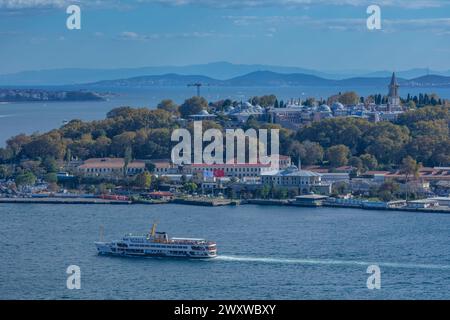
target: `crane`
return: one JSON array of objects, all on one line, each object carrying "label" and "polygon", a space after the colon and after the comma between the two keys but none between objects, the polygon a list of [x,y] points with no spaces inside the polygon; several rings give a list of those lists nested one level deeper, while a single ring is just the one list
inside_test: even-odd
[{"label": "crane", "polygon": [[201,87],[205,86],[205,84],[201,83],[194,83],[186,85],[189,87],[196,87],[197,89],[197,96],[200,97],[201,95],[200,96],[200,91]]}]

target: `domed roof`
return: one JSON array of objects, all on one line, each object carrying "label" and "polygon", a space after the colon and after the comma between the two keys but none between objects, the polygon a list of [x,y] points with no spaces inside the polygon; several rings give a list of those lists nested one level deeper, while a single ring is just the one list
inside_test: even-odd
[{"label": "domed roof", "polygon": [[207,110],[203,110],[198,114],[203,115],[210,115]]},{"label": "domed roof", "polygon": [[331,108],[328,105],[324,104],[322,105],[318,108],[318,111],[323,112],[331,112]]},{"label": "domed roof", "polygon": [[333,109],[336,110],[341,110],[345,109],[344,105],[343,104],[339,102],[335,102],[332,106]]}]

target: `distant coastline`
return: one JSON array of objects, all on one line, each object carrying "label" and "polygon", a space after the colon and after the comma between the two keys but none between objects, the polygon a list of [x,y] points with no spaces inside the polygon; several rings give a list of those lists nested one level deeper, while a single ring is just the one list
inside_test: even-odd
[{"label": "distant coastline", "polygon": [[50,91],[39,89],[0,89],[0,103],[17,102],[62,102],[66,101],[70,102],[77,101],[103,101],[106,99],[100,94],[95,92],[85,91]]},{"label": "distant coastline", "polygon": [[[304,86],[311,87],[319,87],[334,86],[344,88],[348,88],[360,86],[365,87],[384,87],[389,81],[391,77],[356,77],[338,80],[324,78],[312,75],[299,73],[291,74],[284,74],[267,71],[257,71],[226,80],[222,80],[200,75],[188,75],[174,74],[152,75],[100,81],[82,85],[87,88],[124,88],[128,87],[133,88],[164,87],[185,86],[190,83],[200,83],[204,85],[216,87],[298,87]],[[432,75],[428,75],[410,79],[398,78],[399,84],[403,87],[407,87],[412,88],[417,87],[446,88],[450,87],[450,77],[446,76]]]}]

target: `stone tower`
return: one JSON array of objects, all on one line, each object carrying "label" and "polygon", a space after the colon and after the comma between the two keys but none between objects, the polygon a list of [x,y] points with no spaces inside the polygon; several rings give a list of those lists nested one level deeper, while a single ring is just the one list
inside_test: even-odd
[{"label": "stone tower", "polygon": [[391,82],[389,86],[388,103],[388,110],[391,111],[400,107],[399,85],[396,78],[395,71],[392,76]]}]

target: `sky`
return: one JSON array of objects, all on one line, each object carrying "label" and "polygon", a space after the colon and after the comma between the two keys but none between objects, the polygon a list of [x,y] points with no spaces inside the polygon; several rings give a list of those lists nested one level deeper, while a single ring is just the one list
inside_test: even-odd
[{"label": "sky", "polygon": [[[264,64],[300,67],[325,71],[374,70],[405,70],[413,68],[429,68],[440,71],[450,70],[450,0],[94,0],[0,0],[0,74],[22,71],[61,68],[112,68],[199,64],[224,61],[240,64]],[[68,30],[66,26],[67,14],[66,9],[71,3],[81,7],[81,30]],[[366,11],[368,6],[373,4],[380,5],[382,30],[367,30],[366,21],[369,16]]]}]

